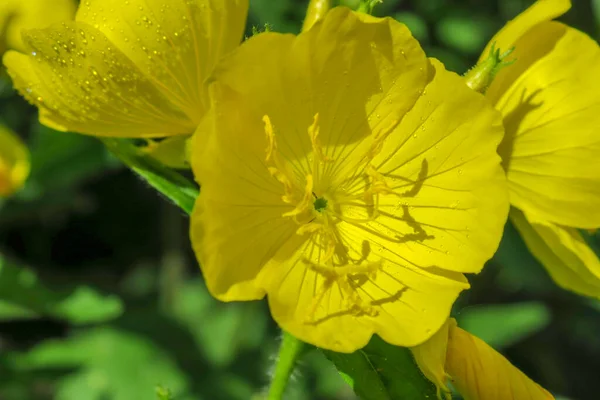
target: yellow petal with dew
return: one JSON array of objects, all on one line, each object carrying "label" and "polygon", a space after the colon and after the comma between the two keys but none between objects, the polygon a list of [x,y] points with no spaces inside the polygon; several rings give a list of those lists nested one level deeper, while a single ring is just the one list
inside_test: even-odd
[{"label": "yellow petal with dew", "polygon": [[22,187],[30,172],[30,161],[29,152],[27,148],[17,135],[7,127],[0,124],[0,197],[6,197],[14,193]]},{"label": "yellow petal with dew", "polygon": [[206,111],[208,104],[206,82],[220,58],[238,46],[243,36],[248,7],[248,0],[128,0],[89,0],[82,3],[78,11],[76,20],[93,26],[102,32],[113,45],[127,56],[145,77],[151,81],[161,92],[167,98],[187,115],[188,119],[197,125]]},{"label": "yellow petal with dew", "polygon": [[456,322],[452,320],[450,326],[446,364],[446,370],[452,378],[452,383],[465,400],[549,400],[554,398],[551,394],[529,378],[513,365],[503,356],[480,339],[456,326]]},{"label": "yellow petal with dew", "polygon": [[[503,113],[506,136],[499,150],[504,162],[510,187],[511,204],[527,212],[534,213],[544,219],[562,225],[591,229],[600,226],[600,136],[597,128],[600,124],[600,84],[594,77],[600,74],[600,46],[585,34],[557,22],[546,22],[533,28],[518,42],[517,51],[523,54],[539,55],[503,93],[496,102],[496,107]],[[552,47],[546,54],[539,54],[540,47]]]},{"label": "yellow petal with dew", "polygon": [[20,51],[27,51],[22,39],[22,31],[35,28],[44,28],[58,22],[72,20],[75,14],[76,8],[75,0],[2,0],[0,7],[0,53],[7,49],[12,49]]},{"label": "yellow petal with dew", "polygon": [[482,53],[479,62],[483,61],[486,58],[493,44],[498,49],[505,51],[513,47],[524,34],[536,25],[542,22],[549,21],[560,16],[570,9],[571,5],[571,0],[537,0],[534,4],[515,18],[507,23],[490,41]]},{"label": "yellow petal with dew", "polygon": [[586,243],[584,239],[576,229],[560,226],[529,214],[525,214],[517,209],[513,209],[510,214],[511,220],[521,235],[530,251],[542,264],[557,284],[566,289],[582,295],[600,298],[600,261],[595,253]]},{"label": "yellow petal with dew", "polygon": [[[415,104],[389,134],[373,163],[396,196],[382,196],[379,205],[381,217],[366,225],[344,227],[352,237],[369,237],[382,248],[382,255],[388,255],[387,247],[395,246],[406,264],[418,269],[439,268],[451,271],[477,273],[496,250],[508,212],[508,200],[505,178],[495,149],[502,137],[503,131],[499,114],[489,106],[482,95],[475,94],[464,85],[460,77],[445,70],[441,63],[434,60],[435,75]],[[396,240],[396,244],[372,236],[370,232],[383,230]],[[358,218],[365,213],[364,209],[348,207],[347,211]],[[351,190],[361,190],[360,184]]]},{"label": "yellow petal with dew", "polygon": [[[297,37],[266,32],[249,39],[217,68],[211,90],[212,107],[209,133],[194,137],[191,167],[202,188],[192,219],[191,238],[211,293],[223,300],[247,300],[268,294],[272,315],[285,330],[304,341],[340,352],[351,352],[363,346],[375,332],[392,344],[411,346],[424,342],[446,321],[453,301],[468,284],[461,271],[477,272],[496,249],[508,207],[504,178],[495,149],[503,132],[499,116],[480,95],[470,91],[459,77],[446,71],[436,61],[434,67],[405,27],[389,18],[380,19],[336,7],[322,21]],[[435,231],[436,239],[429,238],[427,228],[444,227]],[[422,221],[412,219],[413,210],[419,210]],[[435,239],[435,248],[420,243]],[[476,226],[471,227],[472,218],[480,218]],[[480,195],[485,189],[489,195],[482,200]],[[402,177],[394,176],[394,170],[401,170]],[[415,141],[415,130],[423,136]]]},{"label": "yellow petal with dew", "polygon": [[10,51],[5,54],[4,60],[15,86],[26,99],[40,108],[40,116],[43,122],[49,123],[54,127],[88,134],[104,136],[155,137],[191,133],[195,128],[194,124],[141,73],[137,67],[100,32],[93,27],[83,23],[68,22],[42,30],[31,30],[25,36],[30,55]]}]

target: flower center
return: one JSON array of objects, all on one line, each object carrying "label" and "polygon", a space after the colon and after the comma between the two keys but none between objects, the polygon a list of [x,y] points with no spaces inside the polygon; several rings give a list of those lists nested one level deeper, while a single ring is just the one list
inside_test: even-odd
[{"label": "flower center", "polygon": [[316,197],[316,194],[315,196],[316,198],[313,203],[313,206],[316,211],[320,213],[324,211],[327,208],[328,200],[322,197]]},{"label": "flower center", "polygon": [[[350,188],[364,187],[363,192],[356,193],[321,187],[324,171],[336,169],[327,167],[334,161],[325,154],[319,140],[318,114],[315,114],[313,124],[307,129],[312,148],[312,163],[307,174],[306,167],[298,167],[295,174],[278,152],[274,129],[268,116],[263,117],[267,139],[266,158],[267,167],[272,176],[282,184],[284,191],[282,199],[285,203],[295,206],[293,210],[283,213],[282,216],[292,218],[299,226],[296,232],[300,235],[308,235],[321,250],[318,264],[307,257],[303,260],[306,266],[324,278],[324,283],[314,299],[313,305],[307,317],[307,323],[316,323],[315,314],[325,294],[336,284],[341,290],[349,312],[353,315],[367,315],[373,317],[377,314],[372,300],[366,301],[359,296],[357,289],[366,282],[375,279],[382,266],[383,260],[371,261],[370,246],[366,240],[363,244],[362,255],[359,259],[353,259],[343,241],[338,228],[340,221],[357,226],[374,221],[380,215],[379,198],[382,194],[402,197],[407,193],[396,193],[388,184],[372,163],[373,158],[381,151],[384,141],[397,125],[397,120],[388,127],[371,135],[372,142],[363,158],[365,162],[362,167],[357,165],[357,170],[348,180]],[[399,243],[400,239],[378,231],[370,226],[368,230],[382,239]],[[362,210],[363,217],[349,216],[344,214],[344,207]],[[295,178],[303,173],[305,181],[303,191]],[[315,190],[315,181],[319,188]]]}]

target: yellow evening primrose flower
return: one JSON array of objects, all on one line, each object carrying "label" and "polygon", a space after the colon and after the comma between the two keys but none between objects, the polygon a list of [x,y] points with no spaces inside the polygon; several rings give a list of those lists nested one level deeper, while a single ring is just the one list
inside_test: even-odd
[{"label": "yellow evening primrose flower", "polygon": [[445,70],[437,60],[429,60],[405,26],[390,18],[376,18],[341,7],[332,9],[310,29],[297,36],[266,32],[252,37],[220,64],[210,89],[212,108],[192,144],[192,169],[202,189],[191,218],[191,239],[211,294],[223,301],[256,300],[267,296],[272,315],[283,329],[303,341],[339,352],[351,352],[364,346],[374,332],[394,345],[413,346],[424,341],[442,326],[457,295],[469,286],[463,273],[478,273],[497,247],[508,209],[505,179],[496,150],[503,134],[500,116],[480,94],[470,91],[459,76]]},{"label": "yellow evening primrose flower", "polygon": [[4,55],[4,61],[17,89],[33,104],[39,108],[41,122],[58,130],[67,130],[93,135],[106,136],[157,138],[189,135],[193,133],[208,108],[207,80],[219,59],[239,45],[243,35],[249,0],[86,0],[81,2],[74,21],[67,21],[49,28],[26,31],[24,35],[26,51],[22,53],[11,51]]},{"label": "yellow evening primrose flower", "polygon": [[16,134],[4,125],[0,124],[0,197],[6,197],[11,195],[22,187],[30,171],[30,163],[29,152],[27,148]]},{"label": "yellow evening primrose flower", "polygon": [[582,32],[552,20],[569,9],[569,0],[540,0],[506,25],[490,42],[502,49],[516,48],[512,55],[516,61],[511,66],[500,71],[487,91],[487,96],[503,114],[506,135],[499,149],[507,175],[511,203],[515,208],[511,213],[511,219],[531,251],[542,263],[560,286],[584,295],[600,298],[600,260],[586,244],[578,229],[594,229],[600,227],[600,96],[600,48],[597,43]]},{"label": "yellow evening primrose flower", "polygon": [[438,389],[438,399],[451,399],[450,390],[447,384],[449,380],[465,400],[550,400],[554,398],[551,394],[524,374],[501,355],[483,341],[458,327],[455,320],[451,318],[442,327],[439,331],[426,342],[411,349],[416,362],[426,377],[435,384]]},{"label": "yellow evening primrose flower", "polygon": [[75,13],[76,8],[76,4],[74,0],[2,0],[0,3],[0,54],[9,49],[13,49],[21,51],[27,51],[23,42],[21,33],[23,29],[44,28],[56,22],[72,19]]}]

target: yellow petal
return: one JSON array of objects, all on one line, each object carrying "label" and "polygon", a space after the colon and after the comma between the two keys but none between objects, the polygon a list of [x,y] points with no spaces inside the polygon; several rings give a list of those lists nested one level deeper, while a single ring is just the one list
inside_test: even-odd
[{"label": "yellow petal", "polygon": [[454,319],[449,319],[429,340],[418,346],[410,348],[416,362],[422,373],[432,382],[436,385],[438,398],[450,398],[450,390],[446,383],[449,376],[446,372],[445,368],[446,360],[446,355],[448,346],[449,328],[450,324],[456,325]]},{"label": "yellow petal", "polygon": [[452,383],[465,400],[544,400],[555,399],[552,395],[516,368],[504,357],[480,339],[457,327],[456,322],[452,321],[450,326],[446,364],[447,371],[452,378]]},{"label": "yellow petal", "polygon": [[[303,341],[338,352],[352,352],[366,345],[374,332],[378,334],[387,342],[399,346],[413,346],[421,343],[432,335],[448,317],[451,305],[461,291],[470,287],[462,274],[433,270],[420,270],[409,266],[398,256],[384,259],[373,277],[367,278],[358,273],[351,280],[351,286],[356,288],[356,299],[348,300],[349,292],[344,286],[347,281],[328,282],[324,273],[314,270],[308,264],[319,265],[324,253],[315,238],[298,246],[300,239],[297,234],[265,265],[257,280],[260,285],[267,288],[270,309],[273,317],[284,330],[290,332]],[[355,259],[362,256],[375,264],[378,260],[379,248],[367,249],[370,238],[366,237],[358,246],[365,252],[360,256],[351,251],[350,256]],[[356,249],[356,242],[349,238],[343,243],[351,249]],[[365,309],[357,315],[351,309],[361,304]]]},{"label": "yellow petal", "polygon": [[[503,225],[508,215],[508,198],[504,174],[499,166],[500,159],[495,152],[496,145],[500,142],[503,132],[499,114],[486,103],[483,97],[460,85],[461,81],[458,75],[445,71],[441,63],[434,60],[435,76],[412,108],[388,137],[374,163],[394,189],[408,194],[402,198],[386,197],[381,198],[380,208],[386,213],[370,227],[383,226],[387,230],[419,239],[406,242],[398,252],[406,263],[418,268],[437,267],[452,271],[477,273],[497,248]],[[368,232],[355,228],[351,232],[357,237],[368,236]],[[385,242],[373,239],[385,248]],[[414,220],[415,224],[407,224],[407,220]]]},{"label": "yellow petal", "polygon": [[191,121],[197,125],[204,114],[208,105],[207,94],[205,83],[220,58],[238,46],[243,36],[248,7],[248,0],[128,0],[89,0],[82,3],[78,11],[76,20],[93,26],[102,32],[113,45],[127,56],[147,78],[155,84],[160,91],[183,111]]},{"label": "yellow petal", "polygon": [[[600,140],[597,129],[600,124],[600,101],[598,95],[600,84],[594,77],[600,74],[600,46],[583,33],[556,22],[548,22],[536,26],[518,41],[516,50],[531,57],[532,63],[521,74],[510,87],[506,87],[496,103],[497,108],[503,113],[506,135],[499,151],[505,162],[510,188],[511,203],[526,212],[533,213],[548,221],[563,225],[581,228],[594,228],[600,226]],[[547,53],[539,54],[540,47],[547,49]]]},{"label": "yellow petal", "polygon": [[16,134],[4,125],[0,125],[0,197],[5,197],[10,195],[22,187],[30,171],[30,166],[29,151]]},{"label": "yellow petal", "polygon": [[25,1],[17,0],[2,0],[0,7],[0,53],[4,51],[4,44],[9,49],[25,51],[25,46],[22,39],[22,31],[26,29],[43,28],[58,22],[71,20],[75,16],[76,4],[74,0],[29,0]]},{"label": "yellow petal", "polygon": [[82,133],[107,136],[150,137],[189,133],[194,131],[194,124],[153,85],[125,55],[114,46],[101,32],[86,24],[70,22],[56,27],[30,31],[24,36],[32,54],[26,55],[12,51],[5,53],[4,60],[16,88],[27,100],[39,107],[43,122],[50,122],[53,126]]},{"label": "yellow petal", "polygon": [[[480,95],[470,91],[459,77],[428,61],[418,44],[404,26],[391,19],[379,19],[335,7],[320,22],[298,36],[265,33],[252,37],[219,66],[211,88],[212,109],[209,135],[194,135],[192,169],[202,188],[192,219],[191,238],[211,294],[228,301],[258,298],[267,293],[273,317],[285,330],[311,344],[347,353],[363,346],[375,332],[392,344],[411,346],[424,342],[446,321],[452,304],[459,292],[469,286],[462,271],[477,272],[496,249],[508,209],[504,175],[495,149],[502,135],[501,118]],[[366,216],[373,207],[366,193],[373,187],[387,188],[375,217]],[[296,218],[305,210],[324,213],[311,216],[318,223]],[[331,206],[316,205],[323,193],[330,195]]]},{"label": "yellow petal", "polygon": [[510,214],[511,220],[521,235],[532,254],[542,263],[556,283],[565,289],[573,291],[579,294],[600,298],[600,261],[595,253],[588,245],[576,229],[560,226],[531,215],[523,213],[516,209],[512,209]]},{"label": "yellow petal", "polygon": [[[193,137],[192,165],[196,179],[200,182],[202,195],[198,198],[192,216],[190,228],[191,241],[199,261],[208,288],[212,295],[223,301],[249,300],[263,298],[265,289],[256,286],[254,282],[264,263],[278,251],[278,247],[294,236],[296,228],[294,222],[280,215],[287,209],[281,205],[280,186],[271,176],[263,163],[266,144],[261,120],[248,117],[247,105],[240,103],[237,95],[227,88],[213,86],[213,107]],[[265,56],[264,65],[269,65],[269,57],[276,57],[282,49],[288,47],[291,38],[278,35],[268,35],[268,46],[272,51]]]},{"label": "yellow petal", "polygon": [[[379,19],[363,14],[345,18],[347,10],[341,7],[332,10],[333,16],[327,18],[312,32],[299,35],[291,47],[281,50],[281,54],[269,56],[279,68],[273,68],[263,61],[265,55],[258,52],[267,50],[269,33],[249,40],[231,57],[220,66],[217,76],[242,95],[254,97],[253,108],[270,117],[274,126],[286,134],[286,146],[293,151],[292,160],[299,159],[312,149],[305,128],[311,125],[315,113],[320,113],[321,140],[336,160],[344,160],[353,153],[347,143],[357,143],[371,131],[399,118],[411,108],[430,77],[430,66],[423,52],[406,27],[388,19]],[[360,22],[362,31],[358,37],[350,37]],[[269,95],[255,96],[256,91],[268,91]],[[245,63],[245,68],[237,68],[238,63]],[[365,54],[373,55],[365,58]]]},{"label": "yellow petal", "polygon": [[538,0],[526,10],[510,21],[491,39],[480,57],[480,62],[487,57],[492,45],[495,44],[495,48],[505,51],[513,47],[524,34],[536,25],[542,22],[551,20],[564,14],[571,6],[571,0]]}]

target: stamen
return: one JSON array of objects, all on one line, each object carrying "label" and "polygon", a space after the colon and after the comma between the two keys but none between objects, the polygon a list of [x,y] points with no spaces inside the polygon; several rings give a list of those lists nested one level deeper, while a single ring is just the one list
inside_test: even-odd
[{"label": "stamen", "polygon": [[291,205],[294,201],[294,189],[291,178],[292,174],[289,170],[289,168],[285,161],[281,160],[277,151],[277,144],[273,126],[268,115],[264,115],[262,120],[263,120],[265,127],[265,132],[267,139],[267,144],[265,161],[266,161],[268,170],[272,176],[276,178],[284,187],[284,194],[281,199],[286,203]]},{"label": "stamen", "polygon": [[390,124],[383,129],[378,132],[373,134],[373,142],[370,149],[368,153],[369,162],[376,156],[381,152],[385,139],[390,135],[398,124],[399,120],[392,120]]},{"label": "stamen", "polygon": [[268,142],[266,150],[266,161],[269,162],[277,148],[275,138],[273,126],[268,115],[264,115],[262,119],[265,125],[265,131],[267,138],[267,142]]},{"label": "stamen", "polygon": [[377,316],[378,312],[371,304],[367,304],[358,294],[355,286],[351,282],[352,275],[366,275],[369,280],[376,279],[376,275],[382,266],[382,262],[364,262],[357,265],[351,264],[340,266],[318,264],[314,263],[307,259],[302,260],[310,269],[323,276],[325,280],[318,293],[315,297],[309,311],[306,322],[309,323],[314,323],[317,310],[323,299],[325,294],[336,283],[345,296],[345,307],[350,314],[355,316],[362,315],[367,315],[373,317]]},{"label": "stamen", "polygon": [[328,157],[323,153],[322,146],[318,137],[320,132],[320,129],[318,125],[319,118],[319,114],[317,112],[314,116],[313,124],[308,128],[308,133],[311,140],[312,149],[316,159],[317,159],[321,162],[330,162],[333,160]]},{"label": "stamen", "polygon": [[389,194],[394,193],[389,187],[383,175],[376,170],[372,164],[368,164],[366,169],[366,173],[371,179],[369,191],[379,194],[380,193]]},{"label": "stamen", "polygon": [[292,211],[288,212],[282,214],[282,216],[287,217],[294,217],[295,220],[298,215],[311,210],[312,202],[311,204],[312,199],[313,185],[313,179],[312,175],[306,175],[306,184],[305,191],[304,195],[302,199]]}]

